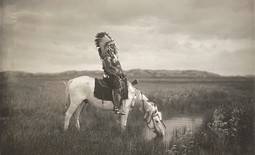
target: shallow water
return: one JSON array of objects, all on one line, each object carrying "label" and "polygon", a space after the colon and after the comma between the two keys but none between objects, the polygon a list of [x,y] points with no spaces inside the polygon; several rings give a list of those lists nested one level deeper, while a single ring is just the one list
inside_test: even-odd
[{"label": "shallow water", "polygon": [[[163,141],[166,143],[170,142],[173,136],[174,130],[180,130],[184,128],[192,132],[196,131],[200,125],[201,125],[203,120],[202,117],[198,116],[176,116],[169,119],[164,121],[164,122],[166,126],[166,134],[164,137]],[[150,140],[154,138],[156,135],[150,130],[146,127],[144,130],[144,137],[146,140]]]}]

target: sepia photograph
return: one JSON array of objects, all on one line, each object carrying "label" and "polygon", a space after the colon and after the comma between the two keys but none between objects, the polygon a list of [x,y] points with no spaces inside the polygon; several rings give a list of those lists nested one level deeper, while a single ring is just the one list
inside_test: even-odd
[{"label": "sepia photograph", "polygon": [[255,4],[254,0],[0,0],[0,155],[251,155],[255,154],[255,82]]}]

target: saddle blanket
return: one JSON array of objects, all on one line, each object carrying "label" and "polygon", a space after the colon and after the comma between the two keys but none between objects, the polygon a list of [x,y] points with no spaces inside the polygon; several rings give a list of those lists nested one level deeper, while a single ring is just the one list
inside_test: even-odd
[{"label": "saddle blanket", "polygon": [[[113,101],[112,93],[112,89],[109,85],[106,79],[99,79],[95,78],[95,82],[94,95],[96,98],[101,99],[107,101]],[[128,99],[128,90],[127,79],[125,78],[126,79],[122,79],[121,84],[121,95],[122,99]]]}]

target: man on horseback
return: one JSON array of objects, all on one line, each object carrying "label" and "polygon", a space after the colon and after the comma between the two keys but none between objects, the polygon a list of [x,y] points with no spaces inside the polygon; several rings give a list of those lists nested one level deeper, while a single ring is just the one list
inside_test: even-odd
[{"label": "man on horseback", "polygon": [[112,89],[113,101],[113,111],[117,114],[124,114],[124,112],[120,111],[119,108],[120,107],[122,98],[121,97],[121,86],[122,88],[121,82],[123,78],[125,78],[121,65],[118,59],[117,51],[116,46],[114,42],[109,35],[105,32],[101,32],[96,35],[95,43],[98,48],[99,55],[102,61],[104,73],[104,78],[106,78],[109,84]]}]

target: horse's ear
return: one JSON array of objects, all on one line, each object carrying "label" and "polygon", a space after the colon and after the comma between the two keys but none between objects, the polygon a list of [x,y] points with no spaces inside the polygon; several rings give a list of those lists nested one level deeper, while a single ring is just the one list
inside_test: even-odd
[{"label": "horse's ear", "polygon": [[139,83],[138,82],[136,79],[131,82],[131,83],[133,86]]}]

